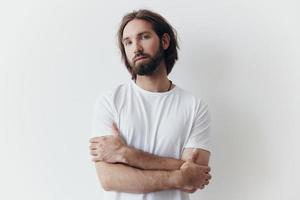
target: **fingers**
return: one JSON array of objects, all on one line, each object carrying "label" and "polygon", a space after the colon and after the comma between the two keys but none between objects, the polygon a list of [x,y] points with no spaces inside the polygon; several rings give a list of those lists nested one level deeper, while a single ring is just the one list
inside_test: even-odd
[{"label": "fingers", "polygon": [[203,180],[202,178],[202,183],[200,187],[198,188],[200,189],[204,189],[207,184],[208,186],[210,179],[211,181],[212,176],[209,174],[210,170],[209,166],[205,171],[204,178]]},{"label": "fingers", "polygon": [[211,171],[211,168],[208,166],[201,166],[203,171],[207,174]]},{"label": "fingers", "polygon": [[100,141],[101,139],[101,137],[96,137],[92,138],[88,141],[91,143],[96,143]]},{"label": "fingers", "polygon": [[211,179],[211,175],[209,173],[208,175],[207,173],[206,178],[203,183],[199,188],[200,189],[204,189],[205,186],[209,184],[209,180]]},{"label": "fingers", "polygon": [[89,147],[90,150],[94,150],[98,148],[99,147],[99,143],[91,143]]},{"label": "fingers", "polygon": [[91,157],[92,156],[91,160],[95,162],[102,161],[106,160],[105,159],[105,158],[102,154],[102,153],[97,150],[91,150],[90,153]]},{"label": "fingers", "polygon": [[104,142],[110,138],[108,137],[113,137],[110,135],[106,135],[108,136],[95,137],[90,139],[89,141],[91,144],[95,144],[96,146],[96,144]]},{"label": "fingers", "polygon": [[209,183],[209,181],[207,179],[204,183],[204,185],[208,185]]},{"label": "fingers", "polygon": [[98,152],[92,151],[90,151],[90,153],[92,156],[91,160],[94,162],[101,161],[101,159],[97,153]]},{"label": "fingers", "polygon": [[97,162],[102,160],[96,157],[92,157],[92,159],[90,159],[94,162]]},{"label": "fingers", "polygon": [[212,178],[210,174],[207,174],[206,179],[209,180]]},{"label": "fingers", "polygon": [[212,177],[210,174],[206,174],[204,181],[204,185],[208,185],[210,180]]},{"label": "fingers", "polygon": [[89,147],[90,150],[94,150],[103,148],[103,141],[100,141],[96,143],[91,143]]},{"label": "fingers", "polygon": [[90,153],[92,156],[97,156],[98,154],[99,153],[95,150],[91,150]]},{"label": "fingers", "polygon": [[201,166],[202,169],[201,169],[205,174],[209,174],[211,170],[212,169],[208,166]]},{"label": "fingers", "polygon": [[209,179],[205,179],[205,180],[201,186],[200,185],[199,189],[204,189],[206,185],[210,184],[209,183],[209,181],[210,177]]},{"label": "fingers", "polygon": [[208,174],[211,170],[211,169],[208,165],[207,172]]},{"label": "fingers", "polygon": [[[103,140],[105,141],[110,135],[105,136],[95,137],[94,137],[89,140],[90,143],[97,143]],[[120,136],[120,133],[118,129],[116,124],[113,122],[112,127],[112,131],[114,136]]]},{"label": "fingers", "polygon": [[112,127],[113,135],[118,136],[120,136],[120,134],[116,124],[115,125],[114,121]]}]

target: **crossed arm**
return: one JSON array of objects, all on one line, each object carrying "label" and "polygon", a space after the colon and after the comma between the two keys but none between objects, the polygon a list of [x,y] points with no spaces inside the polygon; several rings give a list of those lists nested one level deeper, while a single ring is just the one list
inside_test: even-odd
[{"label": "crossed arm", "polygon": [[103,188],[108,191],[113,191],[133,193],[142,193],[153,192],[162,190],[179,189],[186,192],[193,192],[199,188],[202,189],[208,184],[211,177],[209,173],[210,168],[208,166],[209,156],[209,152],[204,150],[187,148],[184,151],[181,159],[161,157],[151,154],[126,146],[122,140],[116,127],[114,125],[113,130],[114,135],[94,138],[90,140],[91,143],[90,148],[96,168],[97,174]]}]

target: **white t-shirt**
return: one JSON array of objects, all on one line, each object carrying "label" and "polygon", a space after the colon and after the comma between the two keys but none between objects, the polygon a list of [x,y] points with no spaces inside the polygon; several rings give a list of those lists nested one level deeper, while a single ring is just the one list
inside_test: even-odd
[{"label": "white t-shirt", "polygon": [[[124,140],[129,146],[160,156],[180,159],[184,148],[200,148],[210,151],[210,144],[209,129],[210,119],[207,104],[200,99],[194,96],[177,86],[166,92],[152,92],[142,89],[131,80],[129,83],[120,85],[117,88],[102,95],[97,99],[94,110],[94,115],[92,133],[92,137],[108,135],[112,135],[112,122],[116,123]],[[178,190],[167,190],[152,193],[140,194],[113,192],[104,192],[104,200],[189,200],[189,194]]]}]

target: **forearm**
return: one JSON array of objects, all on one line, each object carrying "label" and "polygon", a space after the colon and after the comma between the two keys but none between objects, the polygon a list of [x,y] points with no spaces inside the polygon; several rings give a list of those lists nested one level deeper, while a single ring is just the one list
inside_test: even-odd
[{"label": "forearm", "polygon": [[124,158],[124,164],[126,164],[140,169],[151,170],[179,170],[181,166],[184,162],[183,160],[176,159],[167,157],[163,157],[152,154],[136,149],[127,146],[123,156]]},{"label": "forearm", "polygon": [[154,192],[164,190],[176,189],[179,188],[180,182],[180,170],[171,171],[149,170],[143,170],[135,168],[121,164],[111,164],[103,162],[96,162],[96,168],[98,176],[103,188],[108,191],[114,191],[132,193],[143,193]]}]

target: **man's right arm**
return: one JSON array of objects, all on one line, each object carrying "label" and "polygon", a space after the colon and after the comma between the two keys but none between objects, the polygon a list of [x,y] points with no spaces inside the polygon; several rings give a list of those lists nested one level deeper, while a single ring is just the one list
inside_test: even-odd
[{"label": "man's right arm", "polygon": [[96,162],[95,164],[98,177],[101,184],[104,189],[108,191],[112,191],[132,193],[143,193],[154,192],[163,190],[178,189],[183,189],[198,188],[203,185],[206,179],[210,179],[209,171],[209,167],[205,167],[189,162],[184,163],[180,170],[167,171],[157,170],[144,170],[121,164],[113,164],[102,162]]},{"label": "man's right arm", "polygon": [[112,131],[113,135],[99,137],[95,137],[90,139],[90,148],[91,152],[90,152],[93,157],[93,161],[103,161],[109,163],[120,163],[141,169],[148,170],[179,170],[185,160],[181,160],[169,157],[163,157],[148,153],[133,147],[127,146],[123,140],[119,131],[115,124],[112,124]]}]

